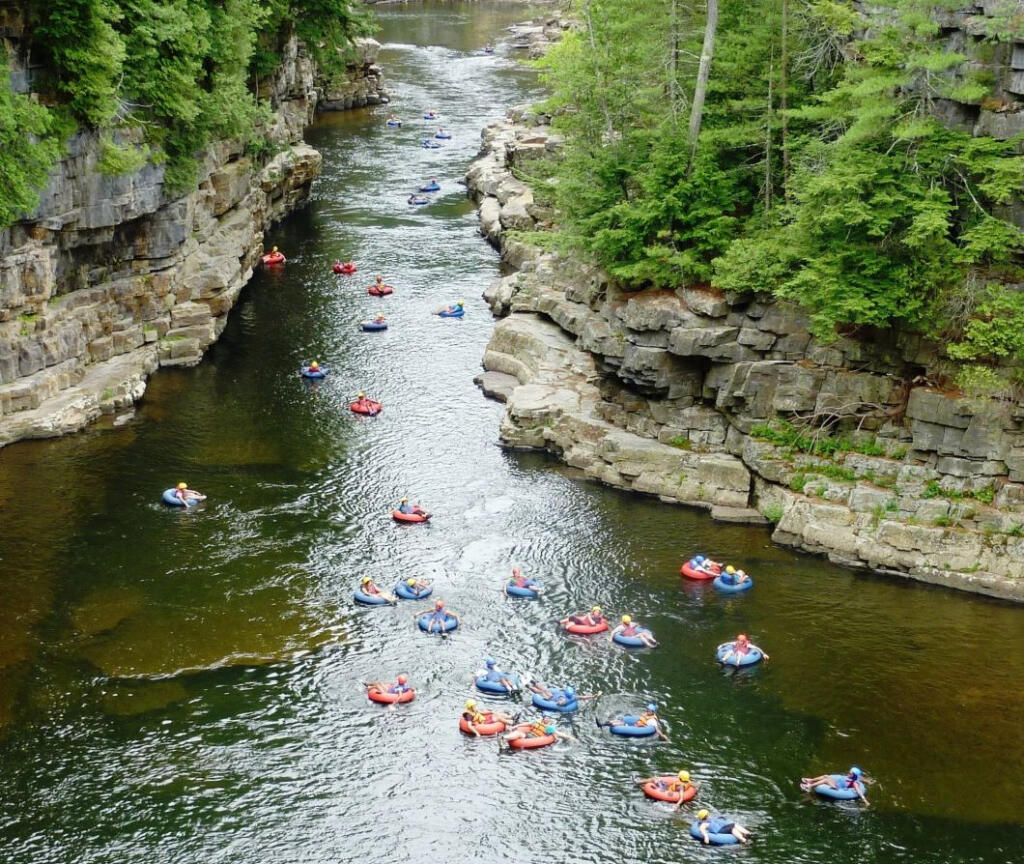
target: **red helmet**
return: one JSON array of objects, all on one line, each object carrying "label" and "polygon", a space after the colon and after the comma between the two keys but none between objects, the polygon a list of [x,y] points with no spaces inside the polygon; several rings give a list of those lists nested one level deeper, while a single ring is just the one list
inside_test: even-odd
[{"label": "red helmet", "polygon": [[401,674],[397,676],[397,682],[402,685],[406,684],[408,680],[408,676],[405,674]]},{"label": "red helmet", "polygon": [[444,601],[439,599],[435,603],[435,607],[439,609],[444,607]]}]

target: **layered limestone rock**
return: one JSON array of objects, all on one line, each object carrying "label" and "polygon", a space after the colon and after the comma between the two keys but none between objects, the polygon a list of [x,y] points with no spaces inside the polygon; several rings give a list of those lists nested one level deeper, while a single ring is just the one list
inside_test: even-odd
[{"label": "layered limestone rock", "polygon": [[[559,148],[543,117],[520,111],[485,131],[483,152],[466,177],[480,205],[481,231],[516,271],[490,285],[484,295],[499,320],[484,357],[481,386],[507,403],[500,436],[507,446],[547,449],[602,482],[709,509],[717,519],[776,522],[774,539],[849,564],[1003,597],[1024,598],[1024,406],[986,399],[970,399],[929,386],[928,372],[940,361],[936,348],[907,333],[821,343],[810,334],[806,316],[796,308],[752,296],[727,296],[703,286],[660,292],[624,293],[600,271],[525,244],[507,230],[545,227],[551,216],[512,173],[513,166]],[[820,449],[793,442],[793,430],[817,430],[824,422],[851,430],[838,445]]]},{"label": "layered limestone rock", "polygon": [[[228,314],[260,260],[264,230],[304,202],[321,165],[320,153],[302,143],[303,130],[311,123],[322,93],[327,110],[386,101],[376,57],[379,43],[360,39],[358,55],[342,83],[326,84],[299,43],[292,37],[283,45],[280,71],[264,84],[260,94],[274,107],[273,119],[264,133],[277,155],[257,159],[236,142],[217,142],[198,158],[198,185],[185,196],[168,196],[164,188],[164,165],[151,163],[131,174],[108,176],[96,169],[103,149],[99,133],[83,132],[73,136],[33,215],[0,233],[0,446],[22,438],[54,436],[79,429],[103,413],[113,412],[141,398],[147,377],[160,366],[194,365],[225,327]],[[33,77],[25,52],[13,51],[16,87],[28,91]]]}]

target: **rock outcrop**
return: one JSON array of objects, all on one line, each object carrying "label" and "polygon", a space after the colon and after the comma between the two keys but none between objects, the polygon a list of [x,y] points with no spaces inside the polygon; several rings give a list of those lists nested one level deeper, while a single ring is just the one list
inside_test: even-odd
[{"label": "rock outcrop", "polygon": [[[753,296],[726,296],[702,285],[661,292],[625,293],[600,271],[525,243],[514,232],[545,227],[553,217],[511,170],[538,155],[556,153],[559,143],[543,116],[520,110],[485,131],[483,152],[466,175],[469,188],[480,204],[481,231],[516,271],[489,286],[484,295],[499,320],[484,357],[480,384],[507,403],[500,436],[507,446],[547,449],[601,482],[708,509],[719,519],[775,522],[774,539],[848,564],[998,596],[1024,600],[1024,405],[968,398],[928,385],[937,350],[910,333],[821,343],[809,333],[807,318],[798,308]],[[822,426],[848,430],[841,438],[818,431]]]},{"label": "rock outcrop", "polygon": [[[69,141],[66,155],[52,173],[35,214],[0,233],[0,446],[23,438],[55,436],[79,429],[102,414],[117,411],[141,397],[149,375],[158,367],[195,364],[224,328],[228,314],[261,258],[263,231],[305,201],[322,162],[319,153],[301,142],[318,106],[328,110],[386,101],[374,40],[360,40],[358,56],[341,82],[326,83],[300,44],[292,37],[282,46],[282,65],[260,92],[275,110],[271,124],[263,131],[273,156],[249,153],[239,142],[219,141],[198,157],[199,181],[189,194],[169,197],[164,188],[164,165],[149,163],[134,173],[108,177],[97,170],[103,146],[98,132],[79,132]],[[34,76],[26,51],[12,50],[14,88],[29,92]],[[16,49],[23,21],[12,17],[2,33]]]}]

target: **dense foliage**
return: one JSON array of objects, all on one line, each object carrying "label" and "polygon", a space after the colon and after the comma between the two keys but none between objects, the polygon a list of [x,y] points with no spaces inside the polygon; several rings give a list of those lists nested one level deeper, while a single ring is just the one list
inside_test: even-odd
[{"label": "dense foliage", "polygon": [[[141,157],[167,161],[166,184],[171,193],[186,190],[195,179],[195,155],[208,142],[219,137],[254,138],[267,111],[256,97],[260,79],[275,71],[282,34],[293,28],[329,73],[342,70],[353,37],[371,32],[370,19],[362,4],[341,0],[47,0],[33,6],[33,53],[46,58],[54,74],[47,95],[80,124],[110,132],[127,125],[143,128],[147,148],[122,148],[113,142],[119,137],[105,133],[102,171],[134,170]],[[34,191],[57,156],[54,113],[13,94],[0,84],[0,176],[6,180],[0,200],[0,225],[7,225],[36,206]],[[4,146],[8,138],[20,140],[20,147]]]},{"label": "dense foliage", "polygon": [[971,136],[971,125],[939,118],[958,104],[1000,110],[994,58],[1009,38],[1024,31],[1024,9],[1013,0],[989,3],[988,30],[970,44],[971,58],[954,50],[939,26],[939,17],[963,6],[956,0],[721,0],[709,85],[698,142],[689,141],[687,124],[704,27],[704,8],[675,0],[577,0],[581,28],[549,55],[544,64],[553,94],[549,106],[567,139],[564,160],[551,167],[551,190],[567,239],[632,287],[709,283],[730,291],[756,290],[794,299],[811,311],[815,331],[824,338],[858,326],[911,328],[950,343],[949,356],[973,363],[964,380],[999,385],[991,370],[1005,360],[1024,361],[1024,296],[1007,286],[1023,279],[1024,236],[1010,214],[1024,195],[1023,141]]}]

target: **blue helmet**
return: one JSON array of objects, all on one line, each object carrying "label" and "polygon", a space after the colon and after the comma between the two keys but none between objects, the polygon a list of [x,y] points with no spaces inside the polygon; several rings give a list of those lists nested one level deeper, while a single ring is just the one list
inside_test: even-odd
[{"label": "blue helmet", "polygon": [[699,564],[703,564],[706,559],[705,560],[705,556],[701,555],[697,555],[694,560]]},{"label": "blue helmet", "polygon": [[553,735],[556,731],[556,727],[553,725],[547,725],[545,728],[545,733],[548,735]]},{"label": "blue helmet", "polygon": [[647,704],[646,709],[649,712],[656,712],[658,707],[657,704],[652,702]]},{"label": "blue helmet", "polygon": [[576,692],[575,688],[570,686],[565,688],[564,691],[565,696],[571,698],[575,696]]},{"label": "blue helmet", "polygon": [[858,766],[854,766],[850,768],[849,773],[855,777],[858,778],[862,776],[862,771]]},{"label": "blue helmet", "polygon": [[489,668],[495,666],[497,662],[494,658],[489,657],[485,659],[485,666]]}]

